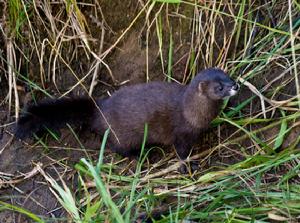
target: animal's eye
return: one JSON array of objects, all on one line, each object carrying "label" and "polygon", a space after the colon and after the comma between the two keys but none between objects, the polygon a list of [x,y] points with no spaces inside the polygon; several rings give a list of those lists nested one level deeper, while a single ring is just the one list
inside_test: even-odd
[{"label": "animal's eye", "polygon": [[222,91],[223,90],[223,86],[221,85],[219,85],[217,89],[220,91]]}]

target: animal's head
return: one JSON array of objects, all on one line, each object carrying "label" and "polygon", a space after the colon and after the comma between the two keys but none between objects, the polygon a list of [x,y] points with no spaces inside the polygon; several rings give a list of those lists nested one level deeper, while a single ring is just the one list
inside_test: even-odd
[{"label": "animal's head", "polygon": [[220,69],[214,68],[210,68],[202,71],[194,78],[193,83],[193,84],[197,84],[197,89],[198,87],[199,94],[204,95],[211,99],[216,100],[224,99],[233,96],[237,93],[239,89],[239,85],[232,79],[226,73]]}]

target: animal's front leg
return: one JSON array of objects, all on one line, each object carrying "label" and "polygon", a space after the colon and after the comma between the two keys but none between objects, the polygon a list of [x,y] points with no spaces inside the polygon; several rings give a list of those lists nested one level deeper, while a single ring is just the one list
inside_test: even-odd
[{"label": "animal's front leg", "polygon": [[179,138],[176,139],[174,145],[178,155],[182,163],[178,170],[180,172],[185,174],[190,172],[189,169],[193,172],[198,169],[198,163],[195,161],[191,161],[187,163],[186,160],[190,153],[192,147],[192,143],[189,138],[190,137],[184,138],[179,137]]},{"label": "animal's front leg", "polygon": [[127,157],[131,159],[137,159],[139,158],[140,150],[137,149],[136,146],[133,145],[133,146],[124,145],[119,143],[117,143],[109,138],[107,142],[108,149],[109,147],[111,151],[117,153],[123,157]]}]

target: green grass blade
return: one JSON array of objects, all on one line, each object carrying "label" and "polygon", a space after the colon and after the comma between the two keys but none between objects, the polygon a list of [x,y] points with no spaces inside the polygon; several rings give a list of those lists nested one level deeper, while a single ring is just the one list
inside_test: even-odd
[{"label": "green grass blade", "polygon": [[[285,134],[288,132],[286,131],[288,126],[287,123],[286,119],[282,119],[282,121],[281,125],[280,130],[277,137],[276,138],[274,145],[274,150],[278,149],[283,143]],[[284,111],[281,110],[281,113],[284,118],[285,116],[285,115]]]},{"label": "green grass blade", "polygon": [[148,125],[146,122],[144,129],[144,133],[139,160],[134,177],[131,187],[129,202],[128,203],[126,212],[126,216],[125,218],[128,223],[130,222],[130,218],[131,210],[134,205],[134,198],[136,191],[137,183],[138,183],[142,165],[146,157],[144,154],[145,147],[147,139],[148,133]]},{"label": "green grass blade", "polygon": [[100,150],[99,157],[96,167],[97,172],[100,172],[100,169],[103,162],[103,156],[105,147],[108,137],[110,131],[111,130],[107,129],[104,134],[102,141]]},{"label": "green grass blade", "polygon": [[100,176],[97,172],[96,168],[95,168],[84,158],[82,158],[81,161],[82,162],[88,167],[88,169],[91,173],[95,181],[97,189],[101,196],[105,204],[111,211],[111,218],[117,220],[117,222],[121,223],[125,223],[125,222],[118,208],[115,203],[114,203],[103,182]]},{"label": "green grass blade", "polygon": [[15,211],[19,213],[23,214],[30,218],[34,221],[40,223],[44,223],[45,221],[40,218],[36,215],[23,208],[10,204],[6,203],[7,202],[0,201],[0,209],[5,209]]},{"label": "green grass blade", "polygon": [[172,76],[172,71],[173,55],[173,44],[172,29],[170,29],[169,45],[168,58],[168,64],[167,77],[168,77],[167,81],[170,82],[171,82]]}]

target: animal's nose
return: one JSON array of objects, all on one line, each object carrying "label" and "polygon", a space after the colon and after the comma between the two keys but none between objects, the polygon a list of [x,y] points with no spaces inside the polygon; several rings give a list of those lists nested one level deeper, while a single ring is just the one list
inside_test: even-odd
[{"label": "animal's nose", "polygon": [[236,83],[232,86],[232,90],[238,91],[239,89],[239,85],[240,84]]}]

